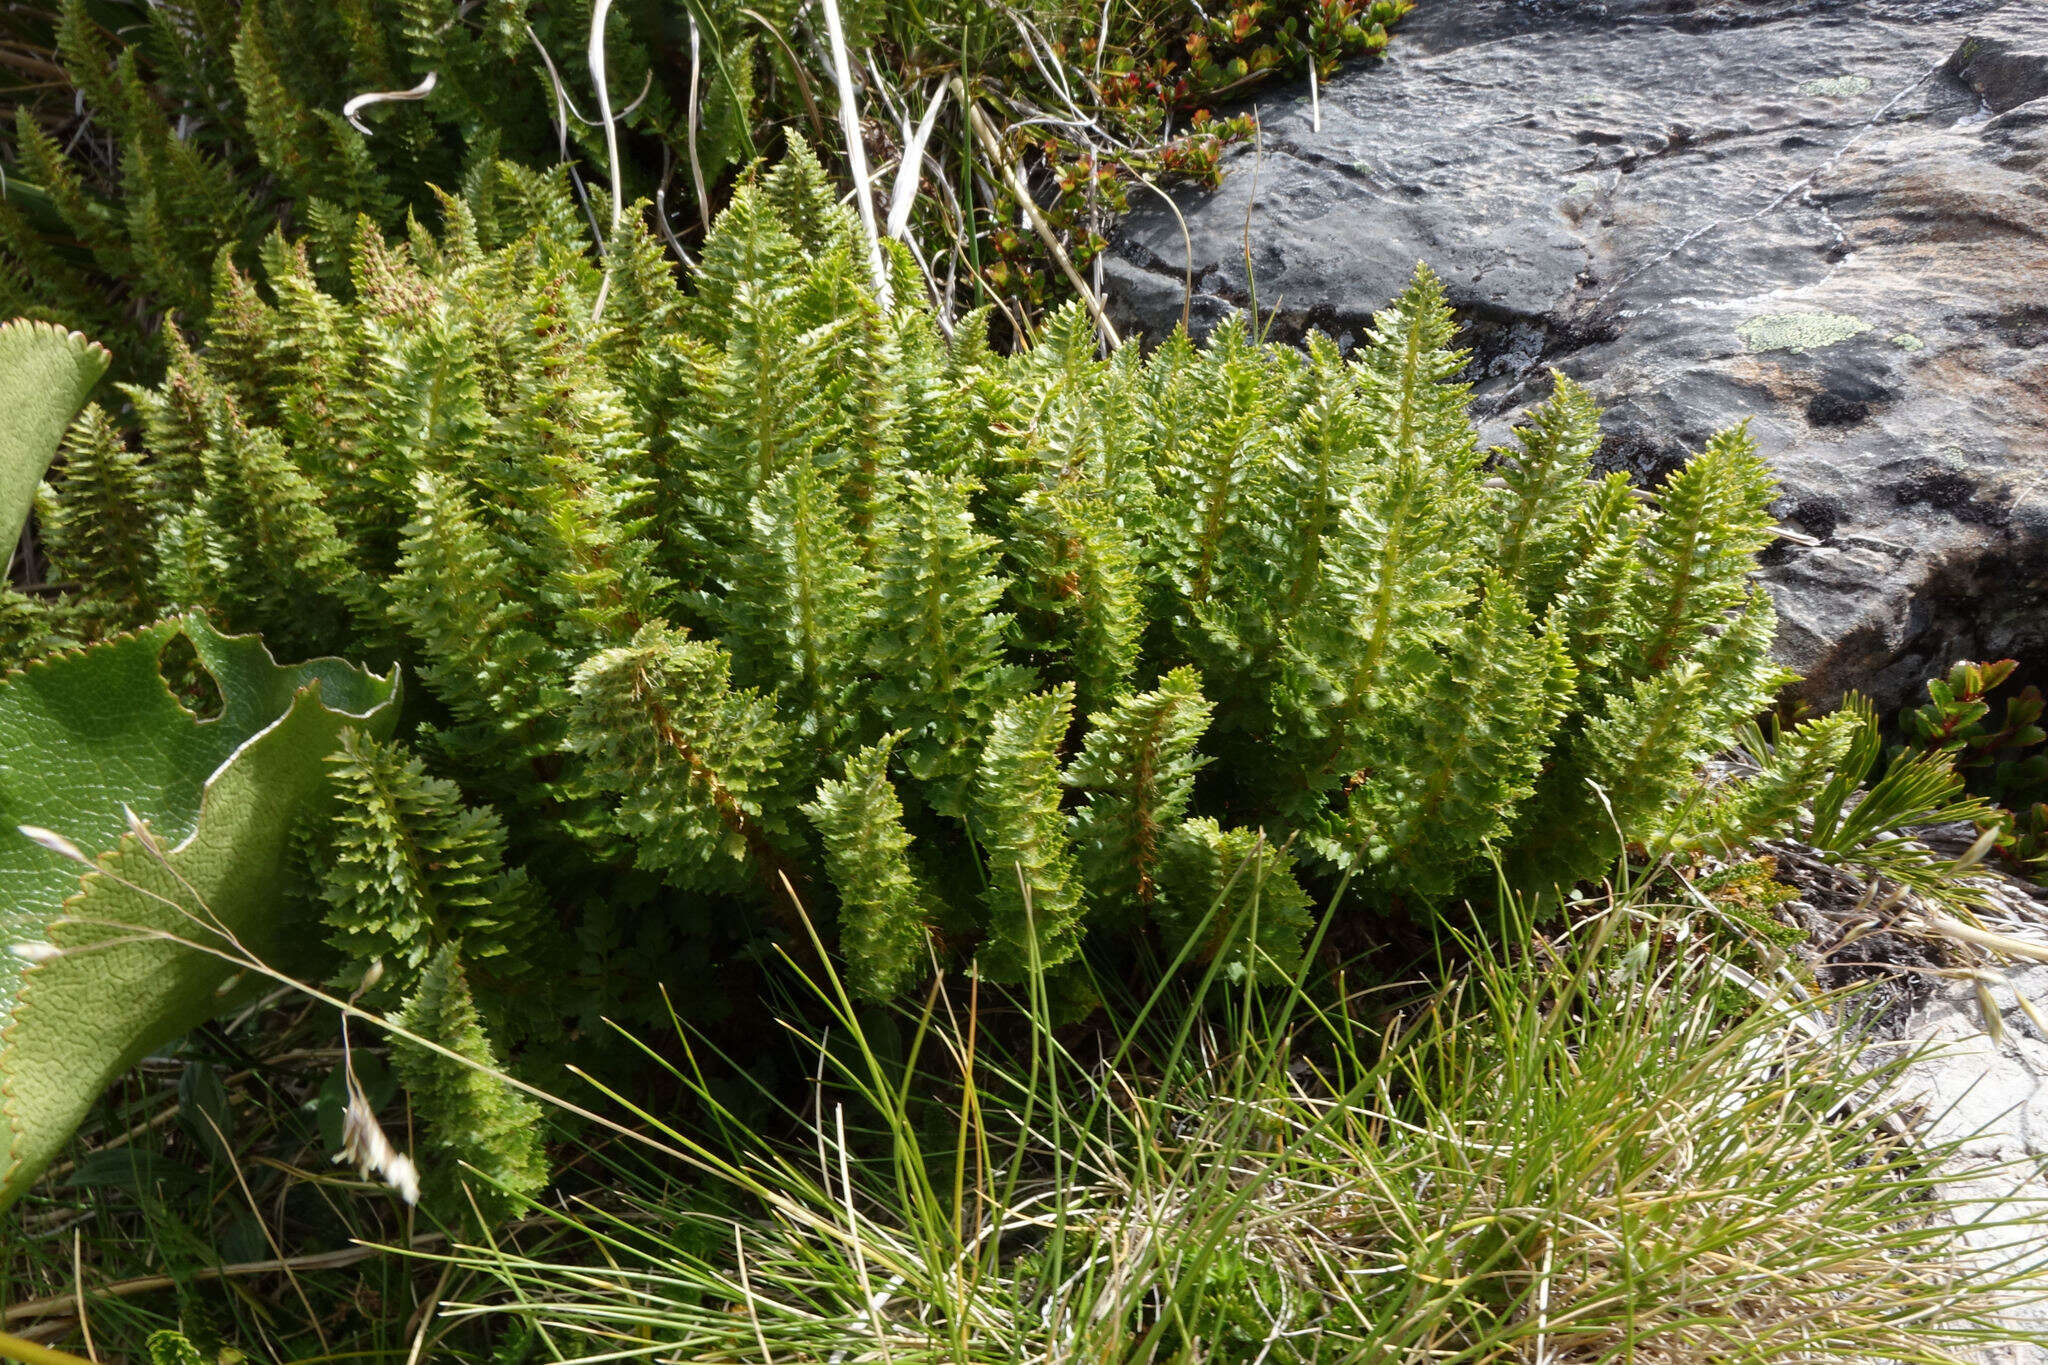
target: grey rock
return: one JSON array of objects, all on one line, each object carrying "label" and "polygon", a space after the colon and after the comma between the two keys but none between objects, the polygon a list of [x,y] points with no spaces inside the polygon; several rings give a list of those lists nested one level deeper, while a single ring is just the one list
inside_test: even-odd
[{"label": "grey rock", "polygon": [[1440,273],[1465,323],[1477,407],[1493,440],[1546,388],[1552,366],[1588,383],[1609,408],[1605,461],[1654,481],[1719,428],[1744,420],[1781,479],[1783,523],[1823,543],[1773,546],[1766,571],[1782,616],[1780,653],[1816,698],[1859,686],[1887,705],[1917,698],[1920,681],[1954,658],[2014,656],[2048,669],[2048,97],[2024,96],[2048,34],[2048,0],[1463,0],[1423,6],[1402,25],[1387,58],[1325,82],[1317,105],[1301,87],[1262,98],[1258,143],[1233,151],[1222,190],[1177,194],[1191,242],[1164,208],[1141,208],[1120,229],[1105,267],[1113,311],[1124,328],[1159,336],[1186,317],[1197,333],[1250,304],[1283,340],[1316,327],[1349,344],[1422,260]]},{"label": "grey rock", "polygon": [[2048,31],[2040,24],[2038,16],[2022,12],[2019,23],[1990,24],[1967,37],[1947,62],[1945,71],[1977,92],[1990,113],[2003,113],[2048,94]]},{"label": "grey rock", "polygon": [[[2048,965],[2009,970],[2005,985],[1993,988],[1993,1002],[2002,1009],[2000,1038],[1989,1035],[1972,983],[1948,982],[1908,1019],[1905,1037],[1931,1045],[1929,1053],[1912,1064],[1902,1098],[1918,1105],[1923,1115],[1917,1132],[1930,1143],[1960,1142],[1959,1160],[1951,1165],[1942,1194],[1959,1202],[1966,1241],[1990,1261],[2036,1266],[2048,1263],[2048,1040],[2035,1031],[2013,997],[2022,992],[2039,1006],[2048,1004]],[[2017,1342],[1987,1349],[1979,1358],[1987,1365],[2048,1365],[2048,1347]],[[2048,1305],[2036,1304],[2013,1313],[2014,1337],[2048,1341]]]}]

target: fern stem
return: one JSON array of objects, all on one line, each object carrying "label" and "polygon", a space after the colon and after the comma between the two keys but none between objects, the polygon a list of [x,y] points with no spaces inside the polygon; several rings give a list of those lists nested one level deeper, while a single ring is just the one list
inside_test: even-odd
[{"label": "fern stem", "polygon": [[796,887],[811,884],[809,874],[786,858],[766,837],[716,771],[707,765],[689,738],[676,728],[656,689],[641,670],[635,677],[636,699],[644,705],[650,722],[662,743],[672,750],[708,790],[721,822],[744,842],[749,861],[767,893],[768,903],[791,928],[800,925],[803,913]]}]

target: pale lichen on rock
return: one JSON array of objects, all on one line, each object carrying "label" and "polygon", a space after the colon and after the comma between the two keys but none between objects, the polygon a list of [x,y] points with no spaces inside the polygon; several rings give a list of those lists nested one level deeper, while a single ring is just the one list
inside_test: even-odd
[{"label": "pale lichen on rock", "polygon": [[1818,311],[1814,312],[1783,312],[1757,315],[1739,324],[1736,331],[1750,352],[1786,350],[1804,352],[1819,349],[1845,341],[1870,329],[1871,324],[1856,315]]}]

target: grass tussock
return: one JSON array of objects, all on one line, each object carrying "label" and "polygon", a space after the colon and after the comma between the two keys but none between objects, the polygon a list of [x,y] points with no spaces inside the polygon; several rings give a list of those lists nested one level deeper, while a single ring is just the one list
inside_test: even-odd
[{"label": "grass tussock", "polygon": [[[1394,1009],[1395,992],[1250,991],[1206,981],[1217,1009],[1162,994],[1112,1008],[1113,1028],[1055,1029],[1043,997],[1009,1010],[939,992],[906,1019],[859,1012],[832,987],[818,991],[833,1020],[813,1038],[818,1080],[784,1143],[732,1128],[721,1147],[663,1131],[712,1177],[685,1191],[622,1165],[623,1204],[585,1201],[536,1214],[519,1233],[431,1257],[473,1286],[450,1320],[496,1319],[548,1359],[820,1362],[1379,1361],[1631,1362],[1944,1360],[1973,1343],[2012,1340],[1999,1315],[2032,1291],[2019,1261],[1969,1256],[1939,1181],[1959,1153],[1913,1140],[1894,1113],[1908,1056],[1815,1037],[1778,1001],[1735,1012],[1709,961],[1675,950],[1668,923],[1637,897],[1556,938],[1523,934],[1512,951],[1474,946],[1458,983]],[[676,1077],[715,1109],[712,1091],[681,1070]]]}]

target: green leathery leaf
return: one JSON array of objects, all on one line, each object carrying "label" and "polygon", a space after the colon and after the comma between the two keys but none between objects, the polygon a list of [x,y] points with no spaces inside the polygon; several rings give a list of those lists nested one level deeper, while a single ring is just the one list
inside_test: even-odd
[{"label": "green leathery leaf", "polygon": [[[380,677],[332,659],[281,667],[255,637],[229,637],[190,617],[168,620],[81,651],[42,660],[0,681],[0,899],[0,939],[10,950],[0,962],[0,1208],[19,1195],[60,1149],[105,1086],[135,1061],[215,1014],[237,969],[219,956],[164,939],[166,932],[219,949],[223,938],[193,916],[212,914],[249,954],[267,962],[290,956],[303,936],[282,895],[291,828],[331,799],[324,762],[348,727],[388,735],[398,711],[398,676]],[[222,712],[203,721],[178,704],[157,668],[164,646],[182,633],[219,688]],[[55,831],[96,861],[87,871],[18,831],[23,824]],[[161,859],[131,833],[124,807],[146,822]]]},{"label": "green leathery leaf", "polygon": [[27,520],[36,489],[58,451],[63,435],[110,363],[109,351],[80,334],[43,322],[17,319],[0,324],[0,543],[11,548]]}]

